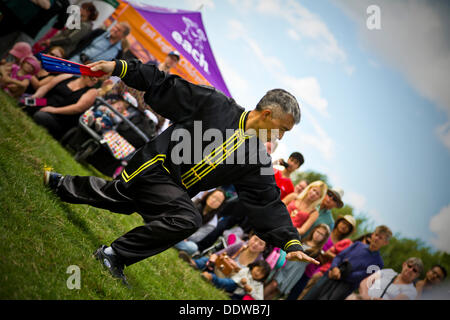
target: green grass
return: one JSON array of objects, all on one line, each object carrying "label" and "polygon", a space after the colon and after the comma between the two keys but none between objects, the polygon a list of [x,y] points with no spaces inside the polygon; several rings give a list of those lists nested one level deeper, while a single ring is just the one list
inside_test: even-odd
[{"label": "green grass", "polygon": [[[151,299],[158,300],[165,299],[176,300],[180,299],[205,300],[228,299],[227,295],[201,279],[200,273],[192,269],[177,257],[177,250],[171,249],[126,268],[125,272],[132,288],[127,288],[103,269],[100,263],[93,258],[92,254],[99,245],[108,244],[126,232],[142,223],[142,218],[137,214],[126,216],[84,205],[73,205],[62,202],[50,191],[43,186],[42,175],[44,166],[50,166],[62,174],[102,176],[99,172],[74,161],[71,154],[49,135],[46,130],[38,126],[16,106],[16,102],[0,91],[0,295],[0,299]],[[70,265],[77,265],[81,271],[81,288],[69,290],[66,283],[71,274],[65,273]]]}]

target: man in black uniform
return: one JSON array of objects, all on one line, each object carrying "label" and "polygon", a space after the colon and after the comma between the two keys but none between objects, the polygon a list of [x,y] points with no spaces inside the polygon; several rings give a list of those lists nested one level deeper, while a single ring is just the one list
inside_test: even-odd
[{"label": "man in black uniform", "polygon": [[270,159],[263,144],[264,136],[269,140],[274,137],[279,139],[300,120],[300,109],[294,96],[282,89],[271,90],[262,98],[255,109],[248,112],[222,93],[211,87],[195,85],[177,76],[161,72],[155,65],[145,65],[136,60],[98,61],[90,65],[92,71],[101,70],[110,75],[119,76],[128,86],[145,92],[145,101],[160,115],[171,120],[173,124],[157,137],[138,150],[118,179],[109,181],[97,177],[63,176],[57,173],[45,171],[45,182],[63,201],[90,205],[123,214],[137,212],[144,218],[145,224],[130,231],[113,242],[110,247],[102,246],[95,253],[112,274],[126,282],[123,272],[124,267],[164,251],[195,232],[201,225],[201,216],[190,199],[199,192],[223,185],[233,184],[257,235],[267,242],[286,251],[287,259],[319,263],[303,253],[299,236],[291,221],[287,209],[280,199],[280,192],[275,183]]}]

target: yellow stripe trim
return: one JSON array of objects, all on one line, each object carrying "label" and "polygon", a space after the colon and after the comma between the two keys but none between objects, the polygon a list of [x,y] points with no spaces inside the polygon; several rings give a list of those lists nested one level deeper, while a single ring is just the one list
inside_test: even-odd
[{"label": "yellow stripe trim", "polygon": [[283,250],[285,251],[291,246],[297,244],[301,246],[302,246],[301,242],[298,240],[292,240],[288,242],[287,241],[286,245],[285,245]]},{"label": "yellow stripe trim", "polygon": [[237,130],[236,132],[220,146],[216,148],[200,162],[185,173],[180,177],[183,179],[185,179],[192,175],[193,171],[196,170],[200,169],[201,166],[205,165],[206,158],[210,157],[213,153],[215,155],[217,152],[218,151],[224,148],[224,145],[228,144],[231,142],[232,144],[232,141],[231,140],[236,138],[238,134],[238,131]]},{"label": "yellow stripe trim", "polygon": [[127,65],[126,61],[122,60],[120,60],[122,64],[122,71],[119,76],[121,78],[122,78],[126,75],[127,69]]},{"label": "yellow stripe trim", "polygon": [[[163,154],[159,154],[150,160],[146,162],[142,165],[135,171],[130,175],[127,174],[125,168],[122,172],[122,177],[126,183],[132,179],[138,174],[144,170],[158,161],[162,161],[164,163],[166,157],[167,156]],[[164,169],[168,172],[170,173],[168,169],[163,165]]]},{"label": "yellow stripe trim", "polygon": [[[226,154],[222,155],[222,157],[216,160],[215,163],[216,165],[221,163],[238,148],[243,142],[244,144],[245,139],[243,140],[239,140],[233,147],[233,148],[227,151]],[[217,167],[212,165],[204,170],[205,171],[201,172],[200,176],[197,180],[195,179],[191,180],[189,183],[185,184],[183,183],[187,189],[197,182],[211,171]]]},{"label": "yellow stripe trim", "polygon": [[[223,152],[216,155],[215,156],[221,157],[214,161],[214,164],[218,164],[221,159],[225,156],[227,156],[226,146],[221,145],[221,146],[216,148],[213,153],[217,153],[217,152],[221,147]],[[206,166],[205,170],[209,169],[208,165],[205,160],[207,159],[211,161],[207,155],[202,161],[204,163],[196,170],[190,169],[195,173],[196,171],[202,173],[205,171],[200,171]],[[194,181],[196,182],[202,178],[195,180],[195,176],[190,182],[186,182],[187,178],[188,178],[192,175],[192,171],[189,175],[183,178],[182,179],[183,184],[189,184]],[[230,144],[235,145],[235,141],[233,141],[239,138],[236,136],[234,136],[232,141],[228,142],[227,145]],[[203,177],[204,175],[200,176]]]}]

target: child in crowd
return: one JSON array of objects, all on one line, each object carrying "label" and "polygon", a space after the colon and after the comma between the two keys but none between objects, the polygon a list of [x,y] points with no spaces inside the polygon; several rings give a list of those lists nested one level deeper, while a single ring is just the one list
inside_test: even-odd
[{"label": "child in crowd", "polygon": [[[285,266],[278,270],[272,281],[268,283],[264,290],[264,296],[266,300],[272,300],[277,295],[288,295],[295,284],[302,276],[308,264],[307,262],[287,261]],[[306,253],[310,256],[315,258],[319,256],[323,247],[330,235],[330,230],[327,224],[318,224],[311,232],[306,239],[303,245]]]},{"label": "child in crowd", "polygon": [[0,66],[0,85],[8,94],[17,99],[23,94],[30,83],[32,76],[39,72],[40,68],[40,62],[33,56],[26,56],[20,60],[20,64],[13,63],[10,68],[5,64]]},{"label": "child in crowd", "polygon": [[[251,297],[251,299],[258,300],[263,300],[264,296],[263,294],[264,290],[264,282],[271,270],[269,264],[264,260],[259,260],[243,268],[237,273],[229,278],[221,279],[227,281],[227,285],[220,287],[233,294],[231,298],[235,300],[241,300],[247,295]],[[213,281],[213,275],[206,271],[201,274],[202,276],[209,281]]]},{"label": "child in crowd", "polygon": [[8,53],[0,62],[1,65],[6,64],[11,64],[13,63],[20,64],[21,59],[22,59],[28,56],[32,55],[32,49],[30,45],[28,43],[24,42],[17,42],[11,49]]},{"label": "child in crowd", "polygon": [[[101,133],[112,128],[114,124],[120,123],[121,121],[120,117],[118,116],[106,106],[100,106],[94,111],[90,111],[86,112],[84,116],[88,126],[94,128],[97,132]],[[114,109],[126,117],[127,117],[131,114],[127,109],[131,106],[137,108],[137,101],[132,95],[127,92],[125,92],[118,100],[111,104]]]}]

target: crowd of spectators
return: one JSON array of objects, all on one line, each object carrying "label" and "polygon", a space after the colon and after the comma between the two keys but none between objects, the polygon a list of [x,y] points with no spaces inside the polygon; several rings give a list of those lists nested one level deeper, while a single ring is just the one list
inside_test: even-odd
[{"label": "crowd of spectators", "polygon": [[[320,262],[319,266],[302,262],[285,261],[285,251],[271,246],[254,234],[240,203],[233,186],[224,186],[199,195],[193,200],[203,217],[201,228],[188,238],[175,245],[181,259],[200,272],[205,280],[229,293],[232,299],[264,300],[281,299],[295,300],[328,299],[338,300],[417,299],[434,288],[446,278],[446,269],[438,264],[427,270],[423,280],[418,280],[424,271],[423,262],[418,257],[411,257],[404,262],[400,271],[385,267],[379,250],[388,244],[393,232],[386,226],[380,225],[371,233],[354,240],[350,239],[358,227],[352,214],[333,218],[332,209],[343,207],[344,190],[330,187],[325,182],[300,180],[295,186],[292,181],[293,174],[302,166],[305,160],[302,154],[296,151],[291,154],[287,160],[279,159],[273,162],[275,182],[280,190],[280,197],[301,237],[305,251]],[[58,141],[71,129],[78,126],[78,120],[84,115],[88,125],[100,133],[112,128],[115,122],[121,121],[105,108],[90,110],[97,97],[104,97],[111,93],[118,97],[113,104],[117,111],[126,117],[131,106],[140,109],[154,124],[157,135],[168,126],[167,120],[154,113],[144,101],[144,93],[128,87],[118,79],[99,79],[94,77],[52,73],[44,70],[35,55],[39,52],[85,64],[96,61],[122,58],[128,48],[126,37],[132,29],[127,22],[114,23],[110,28],[91,29],[98,14],[95,4],[89,2],[83,3],[80,10],[82,26],[78,29],[70,29],[64,26],[68,1],[0,1],[0,10],[3,14],[0,23],[0,86],[8,94],[22,104],[24,112],[45,129]],[[180,60],[179,52],[173,51],[157,67],[168,73]],[[44,17],[57,17],[55,24],[41,39],[35,39],[43,23],[37,23]],[[277,146],[273,143],[267,143],[267,151],[270,155]]]}]

